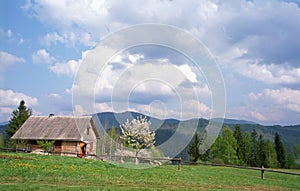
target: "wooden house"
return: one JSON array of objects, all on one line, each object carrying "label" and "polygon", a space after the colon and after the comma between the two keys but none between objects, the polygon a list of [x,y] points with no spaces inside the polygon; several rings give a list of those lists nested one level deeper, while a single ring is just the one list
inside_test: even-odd
[{"label": "wooden house", "polygon": [[97,139],[99,138],[99,134],[92,118],[92,116],[54,116],[52,113],[48,116],[30,116],[20,128],[12,137],[12,139],[19,140],[23,140],[23,142],[26,142],[26,148],[30,151],[34,151],[40,149],[37,140],[55,140],[54,144],[52,148],[52,152],[58,152],[64,155],[68,155],[68,153],[76,153],[81,156],[84,154],[96,154]]}]

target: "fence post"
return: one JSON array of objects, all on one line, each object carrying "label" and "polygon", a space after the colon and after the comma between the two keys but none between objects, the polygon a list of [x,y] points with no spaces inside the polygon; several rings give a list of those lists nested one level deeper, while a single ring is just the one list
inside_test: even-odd
[{"label": "fence post", "polygon": [[178,171],[181,171],[181,165],[182,161],[181,156],[178,161]]},{"label": "fence post", "polygon": [[261,171],[261,179],[264,179],[264,166],[262,164]]}]

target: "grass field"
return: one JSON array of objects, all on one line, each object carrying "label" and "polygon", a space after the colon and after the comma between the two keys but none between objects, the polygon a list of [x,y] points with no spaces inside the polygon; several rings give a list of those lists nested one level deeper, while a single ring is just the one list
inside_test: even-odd
[{"label": "grass field", "polygon": [[177,171],[177,165],[163,165],[158,167],[138,170],[119,167],[105,162],[88,159],[54,156],[44,156],[29,154],[0,152],[0,190],[98,190],[300,190],[300,176],[280,174],[276,173],[266,172],[264,181],[260,177],[260,171],[249,170],[224,167],[198,166],[182,166],[182,171]]}]

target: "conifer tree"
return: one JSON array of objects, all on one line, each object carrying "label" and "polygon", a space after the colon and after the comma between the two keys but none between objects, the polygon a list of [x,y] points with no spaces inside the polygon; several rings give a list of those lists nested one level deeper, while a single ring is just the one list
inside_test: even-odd
[{"label": "conifer tree", "polygon": [[243,137],[244,142],[245,156],[245,164],[249,166],[250,166],[250,161],[252,154],[251,136],[249,132],[245,132],[244,135],[244,139]]},{"label": "conifer tree", "polygon": [[285,152],[282,141],[281,142],[281,138],[280,136],[276,131],[274,139],[275,148],[277,155],[277,160],[279,164],[280,169],[281,168],[285,168],[286,165]]},{"label": "conifer tree", "polygon": [[204,162],[206,163],[209,159],[210,150],[209,146],[210,147],[209,143],[207,130],[204,130],[201,140],[200,150],[199,151],[200,155],[200,159]]},{"label": "conifer tree", "polygon": [[236,125],[235,127],[234,136],[236,140],[237,144],[237,148],[236,151],[238,159],[238,163],[241,165],[245,163],[245,150],[243,136],[241,130],[240,125]]},{"label": "conifer tree", "polygon": [[18,110],[14,110],[11,115],[12,115],[8,125],[8,127],[6,131],[8,138],[8,139],[12,137],[15,133],[22,125],[32,114],[32,110],[31,109],[26,107],[25,102],[26,101],[22,100],[19,105],[17,109]]},{"label": "conifer tree", "polygon": [[251,133],[251,155],[249,163],[250,163],[250,166],[259,167],[260,165],[259,166],[258,155],[258,142],[257,138],[258,140],[258,135],[255,129],[253,129],[253,131]]},{"label": "conifer tree", "polygon": [[197,161],[200,157],[199,149],[200,149],[201,140],[199,138],[198,132],[196,131],[193,138],[193,141],[190,143],[188,148],[189,160],[193,162],[197,162]]},{"label": "conifer tree", "polygon": [[258,165],[259,167],[263,165],[264,166],[265,166],[267,162],[266,161],[266,150],[264,138],[262,134],[260,134],[258,142]]}]

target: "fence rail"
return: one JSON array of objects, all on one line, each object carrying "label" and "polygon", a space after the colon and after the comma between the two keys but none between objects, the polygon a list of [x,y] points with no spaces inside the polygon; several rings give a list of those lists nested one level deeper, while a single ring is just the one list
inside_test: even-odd
[{"label": "fence rail", "polygon": [[183,163],[189,165],[201,165],[218,166],[226,167],[237,168],[242,169],[255,170],[261,171],[262,175],[262,180],[263,178],[263,177],[264,172],[270,172],[286,174],[295,175],[300,176],[300,173],[295,172],[283,171],[272,169],[267,169],[262,166],[261,168],[259,167],[255,167],[239,166],[235,165],[221,164],[206,163],[192,162],[188,162],[184,161]]}]

